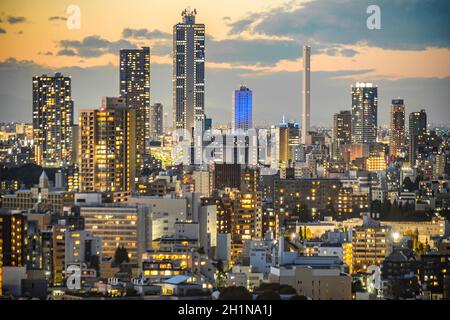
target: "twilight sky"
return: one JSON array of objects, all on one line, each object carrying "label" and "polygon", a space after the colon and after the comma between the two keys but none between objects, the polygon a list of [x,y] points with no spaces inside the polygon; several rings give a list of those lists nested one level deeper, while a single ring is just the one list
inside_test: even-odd
[{"label": "twilight sky", "polygon": [[[253,90],[254,104],[254,124],[276,124],[284,114],[287,119],[300,120],[301,100],[301,45],[312,45],[312,66],[311,117],[313,125],[331,125],[333,112],[351,108],[350,85],[358,81],[371,81],[379,86],[379,125],[388,122],[390,99],[404,97],[408,113],[425,107],[432,123],[449,123],[450,103],[450,0],[232,0],[222,1],[200,0],[24,0],[22,1],[0,1],[0,122],[13,121],[31,121],[32,76],[59,71],[71,76],[76,111],[83,108],[98,108],[102,96],[117,96],[119,92],[118,58],[120,48],[151,46],[151,102],[162,102],[170,120],[172,112],[171,54],[173,25],[181,20],[181,11],[186,7],[197,8],[197,22],[206,24],[206,115],[213,117],[215,123],[227,123],[231,121],[231,93],[242,82]],[[381,30],[370,30],[366,27],[367,7],[373,4],[381,8]],[[65,11],[69,5],[77,5],[81,12],[81,29],[71,30],[65,25],[69,14]]]}]

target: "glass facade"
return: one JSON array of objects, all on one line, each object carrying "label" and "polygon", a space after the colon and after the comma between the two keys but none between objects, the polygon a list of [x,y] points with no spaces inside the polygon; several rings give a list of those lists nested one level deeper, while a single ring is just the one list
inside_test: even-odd
[{"label": "glass facade", "polygon": [[253,127],[252,112],[252,91],[248,88],[242,85],[239,90],[234,90],[233,103],[233,124],[232,126],[234,130],[241,129],[245,131]]}]

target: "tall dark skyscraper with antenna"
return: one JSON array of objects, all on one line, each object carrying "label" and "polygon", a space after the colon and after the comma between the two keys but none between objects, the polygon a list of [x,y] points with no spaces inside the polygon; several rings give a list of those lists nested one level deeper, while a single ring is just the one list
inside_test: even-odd
[{"label": "tall dark skyscraper with antenna", "polygon": [[196,9],[192,11],[188,10],[183,10],[182,15],[183,21],[173,26],[173,85],[174,129],[185,129],[190,132],[197,122],[203,127],[204,115],[205,73],[205,25],[196,23]]}]

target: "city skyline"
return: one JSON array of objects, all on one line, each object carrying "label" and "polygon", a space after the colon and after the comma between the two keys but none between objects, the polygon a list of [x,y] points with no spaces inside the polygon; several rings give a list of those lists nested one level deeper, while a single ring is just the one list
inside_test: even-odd
[{"label": "city skyline", "polygon": [[[304,300],[450,300],[450,123],[448,119],[450,32],[436,24],[449,22],[450,4],[433,0],[380,0],[376,5],[364,0],[278,0],[240,5],[236,0],[208,7],[205,0],[183,7],[171,0],[162,5],[155,0],[61,2],[67,8],[65,16],[47,1],[30,13],[29,6],[10,4],[0,11],[0,44],[5,44],[0,59],[0,300],[143,300],[166,301],[188,300],[177,315],[212,315],[220,309],[188,306],[218,300],[239,300],[238,304],[223,304],[233,315],[272,315],[272,302],[250,305],[245,301]],[[30,51],[9,43],[15,31],[19,40],[39,30],[41,34],[29,41]],[[67,28],[67,34],[54,34],[40,20],[43,10],[53,28]],[[32,117],[32,123],[11,121],[24,112]],[[38,51],[44,43],[50,51]],[[113,35],[119,30],[122,36],[117,40]],[[397,9],[406,14],[399,20]],[[112,7],[121,14],[109,14]],[[27,54],[30,60],[17,60]]]},{"label": "city skyline", "polygon": [[[450,81],[449,45],[444,28],[440,30],[426,29],[434,35],[427,40],[420,32],[416,37],[408,36],[408,30],[416,30],[423,22],[419,17],[422,9],[442,14],[434,15],[437,20],[445,18],[445,4],[441,2],[422,4],[414,2],[408,4],[411,13],[406,14],[407,26],[394,24],[391,15],[397,5],[379,1],[383,14],[381,31],[366,29],[366,5],[342,2],[339,13],[343,15],[355,14],[360,26],[348,38],[338,37],[332,41],[324,29],[328,21],[311,29],[291,22],[293,17],[301,17],[308,13],[313,16],[321,8],[325,17],[332,16],[338,2],[330,1],[328,6],[322,1],[305,2],[301,1],[246,4],[239,10],[229,8],[218,10],[223,17],[205,7],[204,0],[190,4],[198,10],[198,19],[207,26],[206,41],[206,77],[205,114],[213,117],[215,123],[230,123],[229,111],[231,107],[228,94],[243,80],[255,91],[255,125],[272,124],[271,106],[277,103],[281,114],[292,120],[301,121],[298,110],[301,105],[301,45],[312,45],[311,104],[311,125],[331,125],[332,119],[324,115],[351,108],[350,86],[359,81],[370,81],[379,86],[379,124],[388,124],[391,99],[404,98],[407,113],[426,108],[429,114],[429,123],[439,123],[447,119],[449,94],[446,89]],[[58,71],[72,76],[75,120],[80,109],[98,106],[99,90],[107,96],[117,96],[118,57],[120,48],[147,46],[151,48],[152,79],[159,79],[152,84],[151,103],[162,102],[167,111],[172,108],[171,79],[171,27],[180,20],[179,14],[184,7],[182,3],[151,4],[152,13],[164,9],[165,13],[150,21],[135,19],[143,13],[124,13],[113,26],[92,27],[94,10],[102,3],[80,3],[82,25],[80,30],[68,30],[66,26],[66,4],[52,8],[44,1],[40,10],[33,12],[19,4],[6,4],[0,19],[2,51],[0,55],[0,111],[4,121],[31,121],[28,111],[31,98],[21,93],[29,86],[29,77]],[[41,30],[41,42],[37,45],[31,37],[35,30]],[[284,24],[276,19],[275,12],[280,12],[288,18]],[[7,21],[10,16],[23,18],[12,24]],[[150,4],[140,3],[144,13]],[[117,4],[102,9],[109,13]],[[140,2],[129,2],[131,7]],[[326,90],[327,95],[318,94]]]}]

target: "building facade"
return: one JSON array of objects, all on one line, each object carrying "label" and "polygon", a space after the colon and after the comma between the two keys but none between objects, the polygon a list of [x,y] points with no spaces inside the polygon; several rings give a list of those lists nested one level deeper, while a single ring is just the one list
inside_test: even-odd
[{"label": "building facade", "polygon": [[183,10],[182,15],[183,21],[173,26],[173,83],[174,129],[186,129],[190,133],[196,122],[201,121],[203,127],[204,115],[205,73],[205,25],[196,23],[196,10],[191,11]]},{"label": "building facade", "polygon": [[156,103],[151,106],[150,119],[150,140],[159,140],[162,135],[164,134],[163,121],[163,105],[160,103]]},{"label": "building facade", "polygon": [[236,130],[240,129],[242,130],[247,131],[253,127],[253,119],[252,115],[253,105],[252,92],[247,86],[241,85],[239,89],[234,91],[233,95],[232,106],[232,129]]},{"label": "building facade", "polygon": [[402,150],[405,146],[405,107],[404,102],[401,98],[392,100],[390,116],[390,134],[389,139],[390,155],[396,157],[400,155]]},{"label": "building facade", "polygon": [[136,110],[127,108],[125,99],[121,98],[116,98],[104,97],[101,110],[81,110],[79,122],[80,124],[80,172],[79,177],[81,191],[113,191],[111,192],[121,191],[134,190],[134,186],[137,161],[136,143],[133,126],[136,119]]},{"label": "building facade", "polygon": [[20,213],[7,213],[5,214],[0,214],[0,234],[2,266],[16,267],[26,266],[26,256],[27,234],[26,217]]},{"label": "building facade", "polygon": [[333,121],[333,134],[332,138],[333,142],[333,159],[339,159],[339,146],[345,144],[351,144],[351,123],[352,117],[350,111],[345,110],[338,113],[334,114]]},{"label": "building facade", "polygon": [[376,142],[377,134],[377,119],[378,97],[378,88],[371,83],[356,83],[356,85],[352,87],[352,114],[351,135],[352,143],[372,143]]},{"label": "building facade", "polygon": [[73,109],[74,105],[71,95],[71,78],[64,76],[60,73],[56,73],[53,77],[45,75],[33,77],[33,139],[35,146],[35,160],[38,165],[58,167],[67,165],[72,162],[72,146]]},{"label": "building facade", "polygon": [[102,255],[105,257],[113,258],[117,248],[122,246],[127,249],[130,262],[137,263],[141,254],[150,248],[150,240],[147,233],[148,223],[148,216],[145,210],[141,211],[134,207],[110,206],[112,207],[80,207],[80,214],[85,220],[85,230],[90,230],[94,236],[102,238]]},{"label": "building facade", "polygon": [[411,167],[416,166],[416,160],[422,156],[427,143],[427,116],[426,111],[422,109],[421,111],[410,113],[409,118],[409,162]]},{"label": "building facade", "polygon": [[144,162],[149,149],[150,131],[150,47],[144,47],[140,49],[122,49],[120,52],[120,96],[125,99],[126,103],[128,109],[135,110],[135,125],[130,127],[134,131],[132,135],[136,145],[135,173],[134,177],[140,177],[144,166]]}]

